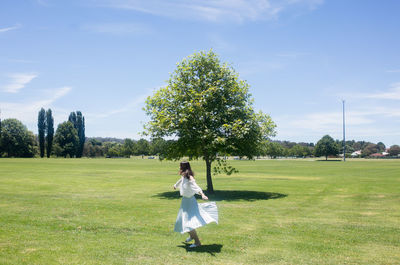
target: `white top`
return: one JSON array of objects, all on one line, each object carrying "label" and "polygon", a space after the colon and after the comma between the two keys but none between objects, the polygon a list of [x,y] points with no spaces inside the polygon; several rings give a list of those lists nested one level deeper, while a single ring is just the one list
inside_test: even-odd
[{"label": "white top", "polygon": [[186,197],[190,198],[191,197],[195,194],[200,194],[202,193],[202,189],[197,185],[194,178],[188,179],[182,176],[176,183],[174,186],[175,188],[179,188],[180,192],[180,195]]}]

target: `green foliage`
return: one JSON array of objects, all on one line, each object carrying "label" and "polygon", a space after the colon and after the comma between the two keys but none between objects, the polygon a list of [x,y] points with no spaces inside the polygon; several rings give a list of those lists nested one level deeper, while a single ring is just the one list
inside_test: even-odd
[{"label": "green foliage", "polygon": [[310,148],[309,147],[298,144],[295,144],[289,151],[289,155],[293,157],[306,157],[311,156],[312,153]]},{"label": "green foliage", "polygon": [[175,149],[165,154],[168,159],[178,159],[184,156],[195,158],[202,158],[206,161],[207,169],[208,190],[213,191],[210,171],[212,162],[217,158],[217,154],[221,155],[232,154],[251,158],[261,152],[260,147],[262,142],[268,139],[274,132],[275,124],[269,116],[260,112],[256,114],[252,105],[253,101],[249,92],[249,86],[245,81],[241,80],[236,72],[226,64],[221,63],[217,55],[213,51],[195,53],[182,61],[171,76],[166,87],[160,88],[152,97],[148,97],[145,108],[146,114],[150,116],[151,120],[145,127],[146,132],[154,138],[165,137],[177,137],[176,141],[169,143],[169,150]]},{"label": "green foliage", "polygon": [[333,138],[328,135],[326,135],[322,137],[317,143],[314,150],[314,153],[316,157],[325,156],[327,161],[328,156],[335,156],[339,154],[339,148]]},{"label": "green foliage", "polygon": [[1,139],[0,139],[3,152],[5,153],[7,157],[33,157],[35,153],[35,138],[32,132],[28,131],[25,125],[17,119],[6,119],[2,122],[1,133]]},{"label": "green foliage", "polygon": [[122,148],[122,155],[125,157],[129,157],[134,154],[136,146],[135,142],[132,140],[128,138],[126,140],[125,138]]},{"label": "green foliage", "polygon": [[284,152],[283,148],[279,143],[273,142],[268,142],[266,146],[266,150],[265,154],[271,157],[272,158],[276,158],[280,156],[284,156]]},{"label": "green foliage", "polygon": [[1,114],[1,110],[0,112],[0,159],[1,157],[3,152],[2,147],[1,141],[2,131],[2,127]]},{"label": "green foliage", "polygon": [[95,139],[91,138],[88,142],[85,143],[83,152],[83,156],[90,157],[104,157],[105,155],[104,148],[101,142]]},{"label": "green foliage", "polygon": [[78,158],[82,157],[85,140],[85,120],[81,112],[77,110],[75,114],[75,112],[71,112],[69,116],[68,121],[72,123],[74,127],[77,131],[78,137],[78,146],[76,150],[76,157]]},{"label": "green foliage", "polygon": [[239,171],[235,168],[230,165],[227,164],[227,160],[219,157],[216,158],[217,166],[214,167],[213,170],[214,175],[223,173],[227,175],[230,175],[234,173],[238,173]]},{"label": "green foliage", "polygon": [[139,139],[141,140],[137,141],[135,149],[135,154],[138,155],[149,155],[150,149],[150,145],[148,141],[144,139]]},{"label": "green foliage", "polygon": [[38,134],[40,153],[40,157],[42,158],[44,157],[45,149],[45,140],[46,122],[46,113],[44,109],[42,107],[38,114]]},{"label": "green foliage", "polygon": [[372,154],[379,152],[379,146],[376,144],[371,143],[367,145],[362,151],[362,157],[366,157],[371,155]]},{"label": "green foliage", "polygon": [[392,145],[389,150],[390,157],[391,156],[398,156],[400,153],[400,146],[398,145]]},{"label": "green foliage", "polygon": [[74,127],[72,123],[68,121],[69,122],[64,122],[58,125],[56,132],[54,141],[57,145],[57,146],[61,148],[61,153],[60,151],[61,156],[66,157],[67,157],[68,154],[71,158],[75,156],[76,154],[79,142],[77,130]]},{"label": "green foliage", "polygon": [[51,109],[48,109],[46,112],[46,126],[47,130],[46,137],[47,146],[46,144],[47,150],[47,157],[49,158],[52,152],[53,143],[54,131],[54,120],[53,118]]},{"label": "green foliage", "polygon": [[106,154],[108,158],[109,157],[123,157],[123,146],[120,144],[111,144],[113,145],[109,147]]},{"label": "green foliage", "polygon": [[153,138],[150,145],[150,154],[155,155],[159,155],[163,153],[163,151],[166,147],[166,141],[162,138]]},{"label": "green foliage", "polygon": [[378,142],[377,145],[378,152],[384,152],[386,149],[386,147],[384,143],[380,142]]}]

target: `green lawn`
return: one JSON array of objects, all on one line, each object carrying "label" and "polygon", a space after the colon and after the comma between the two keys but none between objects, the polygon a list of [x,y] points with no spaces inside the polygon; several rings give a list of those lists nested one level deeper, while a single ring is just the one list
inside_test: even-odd
[{"label": "green lawn", "polygon": [[[217,201],[220,217],[220,225],[211,224],[198,230],[203,246],[193,250],[188,250],[182,242],[187,236],[172,232],[180,201],[176,192],[172,191],[172,186],[178,178],[178,162],[161,162],[154,160],[128,159],[0,159],[0,264],[400,264],[400,160],[360,160],[343,162],[301,160],[231,161],[241,172],[231,176],[219,175],[214,177],[214,186],[217,192],[209,198]],[[202,161],[192,163],[199,185],[205,189],[205,167]]]}]

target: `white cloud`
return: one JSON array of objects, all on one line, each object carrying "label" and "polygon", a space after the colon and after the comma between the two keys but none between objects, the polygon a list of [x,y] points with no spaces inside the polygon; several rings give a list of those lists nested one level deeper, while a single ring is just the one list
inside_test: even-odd
[{"label": "white cloud", "polygon": [[149,27],[142,24],[136,23],[102,23],[98,24],[88,24],[83,26],[82,29],[98,33],[102,33],[118,35],[135,34],[144,34],[148,33],[152,31]]},{"label": "white cloud", "polygon": [[106,118],[110,116],[138,109],[139,105],[143,104],[148,96],[149,96],[147,93],[146,95],[142,95],[132,100],[127,104],[119,108],[114,109],[106,112],[102,112],[101,114],[93,114],[89,113],[85,116],[92,118]]},{"label": "white cloud", "polygon": [[17,103],[7,102],[0,102],[0,106],[2,113],[2,118],[15,118],[21,120],[25,124],[31,125],[36,123],[38,111],[42,108],[47,108],[51,107],[54,102],[69,93],[72,88],[68,86],[58,88],[51,91],[51,95],[46,98],[39,100],[33,101],[29,101]]},{"label": "white cloud", "polygon": [[[338,111],[336,112],[321,112],[305,114],[280,116],[275,117],[278,127],[278,137],[281,139],[291,140],[298,139],[305,139],[309,141],[316,141],[325,134],[328,134],[335,138],[340,138],[342,135],[342,112]],[[351,139],[361,139],[367,137],[370,139],[380,139],[381,136],[395,136],[400,134],[395,128],[395,124],[400,122],[400,108],[394,108],[383,106],[378,107],[370,107],[350,111],[346,111],[346,128],[347,133]],[[389,120],[389,125],[380,126],[384,123],[387,123]]]},{"label": "white cloud", "polygon": [[392,84],[388,92],[382,92],[370,94],[366,94],[363,96],[367,98],[380,99],[387,99],[396,100],[400,100],[400,83],[395,83],[393,84]]},{"label": "white cloud", "polygon": [[288,8],[294,6],[308,7],[310,9],[314,9],[324,1],[320,0],[233,0],[195,0],[191,1],[177,0],[172,0],[168,1],[162,0],[103,0],[102,5],[108,7],[131,10],[166,17],[181,19],[198,20],[202,20],[214,22],[237,21],[237,22],[263,20],[276,18],[279,14]]},{"label": "white cloud", "polygon": [[0,33],[6,32],[8,31],[15,30],[21,27],[19,24],[17,24],[14,26],[4,28],[0,28]]},{"label": "white cloud", "polygon": [[9,74],[8,76],[11,80],[12,81],[1,89],[5,92],[12,93],[16,93],[35,78],[38,76],[36,73],[15,73],[13,74]]},{"label": "white cloud", "polygon": [[37,63],[37,61],[30,60],[20,59],[8,59],[8,62],[15,63],[24,63],[26,64]]},{"label": "white cloud", "polygon": [[[294,119],[290,124],[295,128],[304,128],[318,131],[322,131],[331,128],[336,127],[340,127],[342,123],[342,112],[327,112],[325,113],[312,113],[304,116],[304,118]],[[367,113],[356,111],[351,112],[346,112],[346,124],[351,125],[359,125],[375,123],[373,119],[367,117]]]}]

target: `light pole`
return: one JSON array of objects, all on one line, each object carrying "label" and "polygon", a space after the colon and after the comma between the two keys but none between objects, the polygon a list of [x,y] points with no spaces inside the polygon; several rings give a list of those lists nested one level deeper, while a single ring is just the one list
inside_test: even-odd
[{"label": "light pole", "polygon": [[345,138],[345,100],[342,100],[343,112],[343,159],[344,163],[346,161],[345,152],[346,147]]}]

